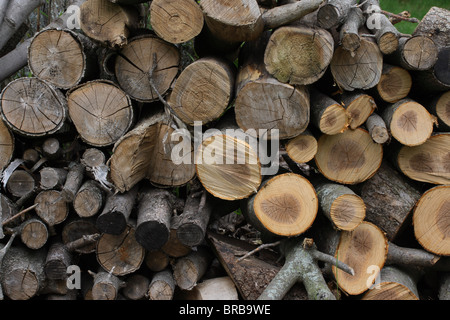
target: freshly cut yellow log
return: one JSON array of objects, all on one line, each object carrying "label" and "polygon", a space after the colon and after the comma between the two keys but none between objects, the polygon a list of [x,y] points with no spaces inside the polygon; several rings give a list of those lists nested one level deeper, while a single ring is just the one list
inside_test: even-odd
[{"label": "freshly cut yellow log", "polygon": [[285,147],[287,153],[292,160],[298,163],[304,163],[308,162],[313,159],[317,152],[318,146],[317,140],[307,129],[305,132],[292,139],[287,142]]},{"label": "freshly cut yellow log", "polygon": [[424,193],[416,205],[413,216],[413,223],[415,236],[419,243],[428,251],[440,255],[450,256],[450,185],[442,185],[431,188]]}]

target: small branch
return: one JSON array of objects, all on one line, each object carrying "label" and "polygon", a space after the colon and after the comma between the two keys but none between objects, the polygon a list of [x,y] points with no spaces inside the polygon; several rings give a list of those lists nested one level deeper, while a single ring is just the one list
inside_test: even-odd
[{"label": "small branch", "polygon": [[28,212],[32,210],[38,206],[38,203],[37,203],[23,210],[11,217],[2,222],[2,227],[19,217]]},{"label": "small branch", "polygon": [[264,249],[273,247],[278,246],[281,242],[281,240],[273,243],[262,244],[255,249],[247,253],[238,259],[237,258],[237,262],[240,262],[245,259],[260,251]]},{"label": "small branch", "polygon": [[69,252],[71,252],[75,250],[91,244],[95,242],[100,238],[100,234],[96,233],[97,234],[85,235],[84,235],[80,238],[71,242],[67,243],[65,246]]},{"label": "small branch", "polygon": [[311,253],[316,260],[328,263],[332,265],[353,276],[355,275],[353,268],[352,268],[346,264],[340,261],[336,258],[330,255],[321,252],[317,250],[312,250]]},{"label": "small branch", "polygon": [[384,14],[390,18],[392,24],[398,23],[402,21],[405,21],[413,23],[420,23],[420,20],[416,18],[413,17],[413,18],[410,17],[410,13],[408,11],[404,11],[400,14],[395,14],[388,12],[384,10],[381,10],[381,13]]}]

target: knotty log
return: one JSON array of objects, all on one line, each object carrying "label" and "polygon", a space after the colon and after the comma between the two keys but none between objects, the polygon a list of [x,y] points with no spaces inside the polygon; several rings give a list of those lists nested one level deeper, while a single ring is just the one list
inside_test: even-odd
[{"label": "knotty log", "polygon": [[176,115],[186,124],[193,126],[195,121],[201,121],[203,125],[219,118],[225,111],[234,97],[235,75],[235,67],[222,59],[211,57],[205,57],[195,61],[184,69],[177,78],[167,101],[171,106]]},{"label": "knotty log", "polygon": [[[264,51],[269,41],[271,33],[266,31],[257,40],[245,43],[240,50],[239,63],[239,70],[236,81],[236,99],[234,105],[236,116],[236,121],[240,128],[245,131],[252,132],[248,129],[278,129],[278,135],[279,139],[286,139],[295,137],[302,133],[307,127],[309,123],[310,111],[310,107],[309,94],[307,88],[302,86],[296,87],[289,84],[280,82],[266,71],[264,63]],[[271,138],[270,132],[267,138]]]},{"label": "knotty log", "polygon": [[419,293],[417,287],[417,279],[406,271],[392,266],[384,266],[380,273],[380,278],[372,289],[363,295],[362,300],[419,300]]},{"label": "knotty log", "polygon": [[347,19],[350,9],[356,5],[358,1],[356,0],[346,0],[342,1],[336,0],[329,0],[323,5],[318,9],[317,18],[317,22],[320,27],[326,29],[330,29],[338,26],[344,23]]},{"label": "knotty log", "polygon": [[313,159],[317,152],[318,145],[317,144],[317,140],[307,128],[303,133],[292,139],[291,139],[286,143],[285,148],[288,155],[292,160],[298,163],[304,163],[308,162]]},{"label": "knotty log", "polygon": [[318,141],[318,150],[315,158],[315,162],[320,172],[329,180],[343,184],[356,184],[365,181],[374,175],[381,164],[383,156],[383,151],[382,146],[374,142],[368,132],[360,127],[354,130],[347,130],[341,134],[335,135],[322,135]]},{"label": "knotty log", "polygon": [[108,46],[119,48],[126,45],[131,32],[138,27],[139,15],[138,11],[135,7],[115,4],[107,0],[88,0],[80,6],[80,28],[87,36]]},{"label": "knotty log", "polygon": [[69,89],[87,79],[92,78],[98,70],[97,62],[95,52],[96,47],[89,38],[79,33],[76,33],[68,29],[59,30],[55,28],[48,28],[36,34],[33,38],[28,49],[28,64],[31,71],[37,78],[47,81],[56,87],[62,89]]},{"label": "knotty log", "polygon": [[344,90],[349,91],[358,90],[356,89],[366,90],[372,88],[377,85],[381,77],[383,64],[383,55],[376,44],[370,39],[363,38],[360,43],[360,47],[356,50],[351,52],[343,48],[342,45],[338,45],[334,52],[334,54],[330,63],[330,70],[338,86]]},{"label": "knotty log", "polygon": [[68,111],[71,119],[82,139],[90,145],[98,147],[105,147],[113,144],[129,130],[134,121],[134,112],[131,100],[118,86],[111,82],[103,80],[96,80],[96,81],[85,83],[79,86],[72,88],[67,94]]},{"label": "knotty log", "polygon": [[392,241],[398,237],[405,229],[409,223],[413,208],[421,196],[421,191],[401,174],[391,167],[388,162],[384,160],[379,169],[372,178],[369,179],[362,184],[356,187],[357,192],[363,200],[366,206],[366,220],[373,223],[386,233],[388,240]]},{"label": "knotty log", "polygon": [[145,188],[140,190],[138,198],[138,214],[136,229],[136,239],[145,249],[150,250],[160,249],[169,240],[169,232],[175,199],[175,195],[168,190],[155,188]]},{"label": "knotty log", "polygon": [[334,41],[330,33],[324,29],[305,26],[300,25],[296,26],[286,26],[276,29],[271,36],[265,51],[264,62],[268,72],[281,82],[288,83],[294,85],[308,85],[314,83],[323,76],[333,57]]},{"label": "knotty log", "polygon": [[[118,56],[115,60],[115,74],[120,87],[132,98],[138,101],[145,102],[150,102],[158,100],[158,95],[152,87],[151,82],[152,80],[158,92],[163,96],[167,93],[173,81],[178,74],[180,61],[180,51],[176,46],[161,39],[153,35],[144,35],[130,39],[129,43],[120,50]],[[153,68],[156,63],[158,65],[153,72]],[[153,60],[156,53],[156,61]]]},{"label": "knotty log", "polygon": [[186,42],[196,37],[201,31],[204,24],[204,16],[200,7],[195,0],[183,0],[179,1],[173,0],[168,1],[162,0],[156,0],[151,2],[150,7],[150,22],[155,33],[161,38],[168,42],[176,44]]},{"label": "knotty log", "polygon": [[76,213],[81,217],[89,217],[97,215],[103,207],[104,201],[104,193],[100,186],[100,184],[94,180],[86,180],[81,186],[77,192],[73,201],[73,206]]},{"label": "knotty log", "polygon": [[392,136],[403,145],[412,146],[420,145],[427,141],[433,133],[433,129],[436,119],[427,111],[425,107],[413,100],[409,99],[403,99],[386,107],[383,112],[382,116]]},{"label": "knotty log", "polygon": [[450,204],[450,186],[446,185],[436,186],[426,191],[418,201],[414,210],[413,219],[414,233],[416,238],[423,248],[424,248],[428,251],[438,255],[450,255],[450,239],[448,235],[449,226],[447,221]]},{"label": "knotty log", "polygon": [[393,161],[400,171],[413,180],[435,184],[449,184],[450,180],[450,176],[448,164],[448,155],[450,151],[450,135],[447,133],[435,133],[427,141],[420,145],[412,147],[406,146],[401,146],[398,152],[393,152]]},{"label": "knotty log", "polygon": [[36,296],[44,288],[45,280],[44,266],[46,254],[46,249],[43,248],[36,250],[29,249],[23,246],[16,245],[9,248],[4,257],[0,274],[3,290],[5,295],[12,300],[28,300]]},{"label": "knotty log", "polygon": [[366,206],[362,198],[352,191],[349,187],[334,183],[317,183],[315,187],[321,211],[331,222],[335,228],[339,230],[352,231],[366,218]]},{"label": "knotty log", "polygon": [[68,216],[69,212],[69,208],[68,203],[63,200],[61,192],[56,190],[44,190],[39,193],[35,198],[34,203],[38,205],[35,209],[38,216],[49,226],[53,226],[61,223],[65,221]]},{"label": "knotty log", "polygon": [[174,262],[172,267],[173,271],[173,275],[176,285],[180,288],[184,290],[191,290],[200,280],[203,276],[207,270],[213,258],[213,256],[208,247],[203,246],[199,246],[196,251],[192,251],[187,255],[178,259]]},{"label": "knotty log", "polygon": [[107,196],[104,207],[96,220],[96,226],[99,231],[103,233],[118,235],[124,232],[127,226],[130,216],[135,205],[139,187],[137,185],[128,191],[123,193],[111,194]]},{"label": "knotty log", "polygon": [[136,228],[128,224],[127,228],[119,235],[104,234],[98,239],[96,247],[96,253],[97,261],[104,270],[115,276],[123,276],[133,273],[140,268],[145,256],[145,249],[140,244],[137,237]]},{"label": "knotty log", "polygon": [[349,117],[349,126],[351,129],[355,129],[359,127],[365,123],[369,116],[373,113],[377,106],[373,97],[366,93],[358,90],[351,92],[345,92],[340,96],[340,100],[344,106],[347,112],[347,116]]},{"label": "knotty log", "polygon": [[348,116],[344,107],[332,98],[315,88],[310,88],[311,102],[311,123],[323,133],[329,135],[334,135],[340,133],[346,130],[349,124]]},{"label": "knotty log", "polygon": [[365,125],[369,133],[372,138],[376,143],[383,144],[387,142],[390,138],[389,131],[382,117],[376,113],[372,113],[367,119]]},{"label": "knotty log", "polygon": [[374,87],[372,91],[376,97],[388,103],[394,103],[400,100],[405,98],[409,95],[412,85],[412,78],[410,74],[406,69],[393,65],[383,63],[383,67],[381,76],[378,84]]},{"label": "knotty log", "polygon": [[241,206],[243,214],[248,222],[266,236],[297,236],[303,233],[310,228],[316,217],[318,210],[318,200],[315,189],[308,180],[299,175],[290,173],[287,173],[276,176],[265,182],[256,194],[244,200]]},{"label": "knotty log", "polygon": [[7,166],[10,162],[12,159],[15,148],[15,140],[14,136],[7,126],[5,124],[3,120],[1,120],[0,123],[0,170],[2,170],[7,167]]},{"label": "knotty log", "polygon": [[154,274],[150,283],[148,287],[148,294],[149,300],[172,300],[175,292],[176,285],[173,273],[171,269],[166,269],[161,271]]},{"label": "knotty log", "polygon": [[61,92],[47,83],[37,78],[32,77],[30,78],[19,78],[9,83],[3,90],[0,96],[1,104],[1,114],[6,125],[14,132],[26,136],[35,137],[49,135],[58,131],[63,125],[66,120],[67,114],[67,103]]}]

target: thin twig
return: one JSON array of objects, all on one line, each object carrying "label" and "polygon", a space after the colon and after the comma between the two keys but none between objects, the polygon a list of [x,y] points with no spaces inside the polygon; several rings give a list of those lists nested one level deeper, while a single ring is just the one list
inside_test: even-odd
[{"label": "thin twig", "polygon": [[262,250],[267,248],[274,247],[280,244],[281,242],[281,240],[280,240],[273,243],[262,244],[253,250],[247,253],[238,259],[237,258],[237,262],[239,262]]},{"label": "thin twig", "polygon": [[[420,20],[416,18],[412,17],[413,18],[402,15],[396,14],[390,12],[384,11],[386,10],[381,10],[381,13],[396,20],[411,22],[412,23],[420,23]],[[394,22],[390,22],[393,23],[394,25]],[[400,21],[396,21],[398,22]]]},{"label": "thin twig", "polygon": [[23,210],[11,217],[2,222],[2,226],[6,226],[5,225],[19,217],[25,213],[30,211],[35,208],[40,204],[38,203],[35,204]]}]

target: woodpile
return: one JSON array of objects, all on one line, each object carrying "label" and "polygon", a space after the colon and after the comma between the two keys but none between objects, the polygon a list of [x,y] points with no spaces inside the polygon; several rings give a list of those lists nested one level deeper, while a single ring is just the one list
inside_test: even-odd
[{"label": "woodpile", "polygon": [[[399,33],[394,24],[402,17],[380,10],[378,0],[279,0],[200,0],[74,0],[71,7],[34,35],[0,56],[0,78],[3,83],[0,96],[0,161],[1,177],[0,216],[0,299],[9,300],[212,300],[310,300],[449,300],[450,284],[450,38],[450,11],[434,6],[421,21],[403,18],[419,25],[411,36]],[[9,39],[41,1],[5,0],[0,5],[0,50]],[[30,72],[29,77],[8,78],[26,65]]]}]

